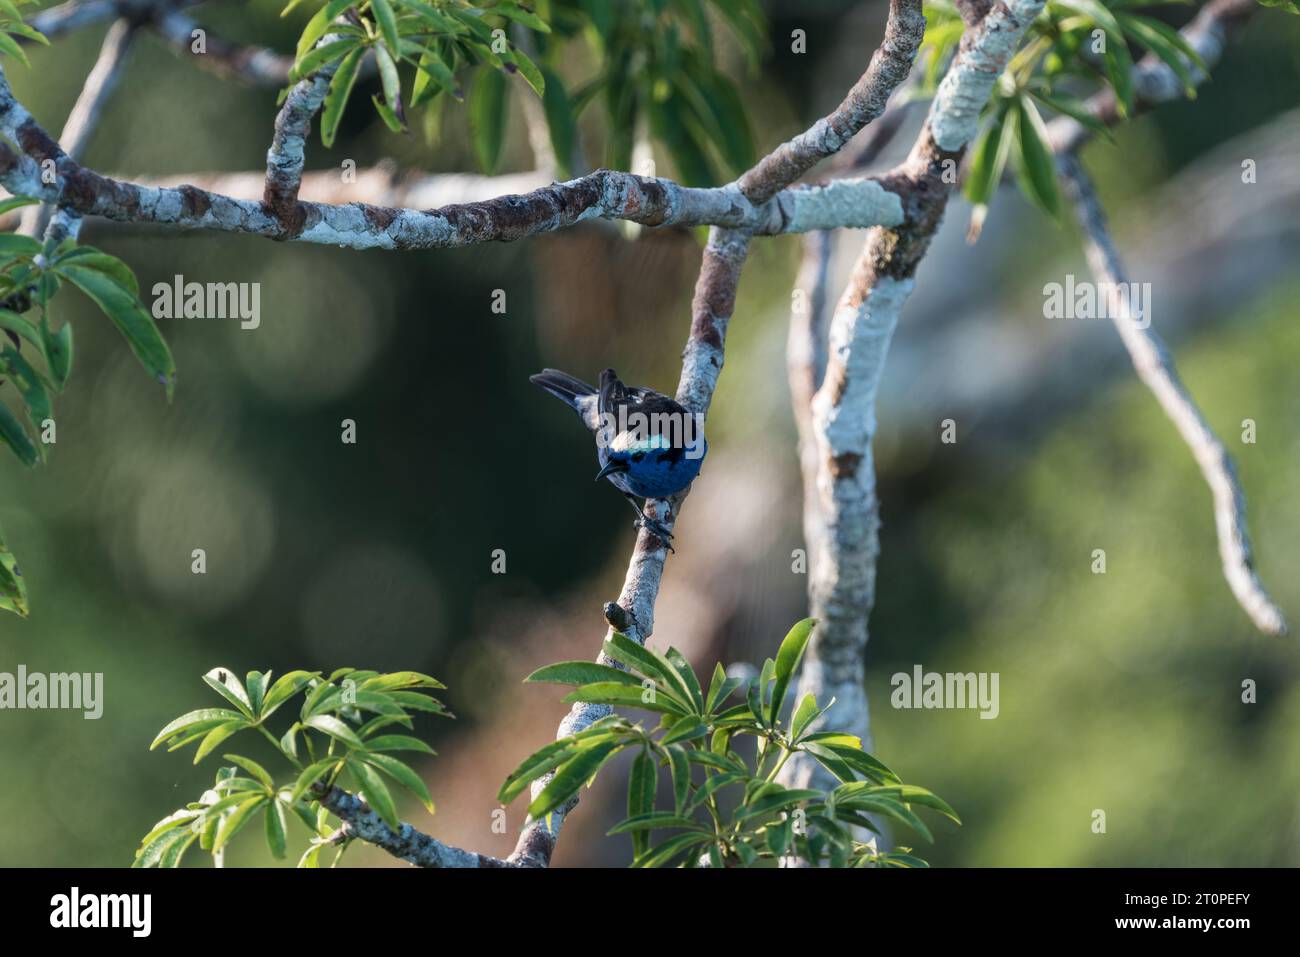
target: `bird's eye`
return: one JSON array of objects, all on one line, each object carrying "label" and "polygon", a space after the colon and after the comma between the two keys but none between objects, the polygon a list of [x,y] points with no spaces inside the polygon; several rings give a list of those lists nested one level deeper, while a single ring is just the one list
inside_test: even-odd
[{"label": "bird's eye", "polygon": [[632,455],[632,461],[637,462],[642,461],[645,457],[645,452],[637,452]]}]

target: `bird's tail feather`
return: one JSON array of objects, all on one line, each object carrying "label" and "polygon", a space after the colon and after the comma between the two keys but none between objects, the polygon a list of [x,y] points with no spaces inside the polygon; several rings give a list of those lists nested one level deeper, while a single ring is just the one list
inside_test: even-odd
[{"label": "bird's tail feather", "polygon": [[582,396],[596,394],[597,390],[592,386],[564,372],[548,368],[530,377],[530,381],[576,409],[576,400]]}]

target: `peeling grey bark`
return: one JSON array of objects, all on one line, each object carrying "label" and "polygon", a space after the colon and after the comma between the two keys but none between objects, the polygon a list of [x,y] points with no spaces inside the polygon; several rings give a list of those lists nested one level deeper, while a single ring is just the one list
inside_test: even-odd
[{"label": "peeling grey bark", "polygon": [[[805,409],[795,412],[805,423],[801,446],[805,485],[804,535],[809,552],[809,613],[819,620],[806,653],[794,700],[811,693],[823,707],[833,697],[837,703],[828,716],[815,723],[859,735],[865,748],[871,746],[869,708],[864,686],[868,619],[874,602],[879,523],[872,445],[875,433],[875,399],[899,313],[913,288],[915,271],[940,223],[952,186],[945,164],[957,164],[976,129],[979,112],[1028,25],[1042,9],[1044,0],[1014,0],[996,5],[967,34],[930,108],[929,116],[906,163],[883,178],[905,201],[903,226],[872,229],[830,323],[827,371]],[[792,787],[834,788],[835,778],[810,757],[798,753],[783,768],[780,780]]]}]

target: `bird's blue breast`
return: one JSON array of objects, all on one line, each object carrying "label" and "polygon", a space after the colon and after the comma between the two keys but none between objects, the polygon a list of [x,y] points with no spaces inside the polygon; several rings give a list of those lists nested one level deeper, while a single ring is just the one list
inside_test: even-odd
[{"label": "bird's blue breast", "polygon": [[[630,461],[628,471],[609,475],[609,480],[621,490],[642,498],[666,498],[685,489],[700,473],[702,462],[707,450],[707,441],[701,440],[700,454],[693,458],[688,452],[676,456],[666,453],[651,453],[639,462]],[[602,467],[609,461],[607,449],[599,448],[598,459]]]}]

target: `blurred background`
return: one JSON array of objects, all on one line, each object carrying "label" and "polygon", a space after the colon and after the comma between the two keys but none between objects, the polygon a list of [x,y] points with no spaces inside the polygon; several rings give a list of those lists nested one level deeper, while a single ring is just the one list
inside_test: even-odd
[{"label": "blurred background", "polygon": [[[555,734],[563,690],[519,682],[546,662],[595,656],[605,628],[600,605],[617,596],[632,542],[631,511],[612,488],[594,485],[591,441],[566,410],[526,381],[545,365],[592,380],[608,364],[631,382],[674,391],[700,249],[698,232],[586,227],[512,244],[427,252],[360,252],[90,223],[81,238],[131,263],[144,290],[172,279],[261,283],[261,328],[241,331],[237,321],[160,320],[181,371],[170,406],[102,315],[69,292],[56,305],[77,329],[77,365],[58,407],[58,442],[46,465],[28,473],[11,456],[0,462],[0,523],[29,583],[32,618],[0,617],[0,670],[104,672],[103,718],[53,711],[0,712],[0,864],[125,866],[150,825],[209,786],[217,765],[147,749],[156,731],[180,712],[217,703],[199,677],[209,669],[420,669],[443,679],[455,718],[419,724],[440,755],[418,764],[439,808],[432,818],[411,799],[403,817],[448,842],[505,855],[523,821],[523,801],[507,809],[508,833],[493,832],[496,788],[516,763]],[[1108,322],[1043,320],[1042,286],[1087,272],[1073,227],[1055,225],[1008,187],[1000,191],[977,246],[964,242],[970,206],[954,201],[902,320],[880,400],[882,554],[867,664],[876,753],[907,780],[929,786],[958,809],[966,826],[936,825],[937,844],[919,851],[936,865],[1298,865],[1300,857],[1300,701],[1296,641],[1256,635],[1221,578],[1208,489],[1171,425],[1134,379]],[[1261,575],[1293,622],[1300,620],[1300,333],[1294,300],[1300,293],[1300,19],[1261,9],[1193,102],[1169,104],[1086,150],[1134,280],[1152,282],[1154,325],[1173,345],[1182,374],[1239,463]],[[654,641],[679,646],[697,665],[761,661],[805,610],[805,577],[791,570],[801,539],[798,471],[783,352],[800,239],[757,240],[745,272],[709,428],[710,457],[684,512],[660,597]],[[259,170],[269,141],[276,94],[197,70],[151,36],[141,36],[85,163],[131,178]],[[878,42],[885,3],[768,2],[770,48],[756,72],[721,32],[718,56],[737,80],[761,152],[835,106]],[[449,110],[438,143],[390,134],[358,97],[331,152],[309,141],[309,169],[383,160],[429,172],[473,167],[463,111]],[[18,97],[48,129],[58,131],[98,50],[102,25],[31,51],[32,69],[5,64]],[[889,676],[913,668],[1000,673],[1001,712],[892,710]],[[624,864],[631,842],[603,833],[623,815],[622,781],[609,770],[568,822],[557,865]],[[291,49],[303,21],[260,1],[202,6],[200,18],[230,39]],[[511,122],[502,168],[531,168],[523,124]],[[836,238],[836,292],[864,236],[846,231]],[[245,838],[227,854],[229,864],[271,864],[262,842]],[[880,166],[905,154],[924,108],[918,107]],[[384,853],[356,847],[350,863],[392,864]],[[191,574],[192,549],[206,549],[207,575]],[[957,421],[957,443],[939,443],[943,418]],[[341,420],[356,420],[357,444],[340,443]],[[793,29],[807,31],[807,54],[790,52]],[[1245,158],[1257,160],[1258,183],[1240,182]],[[1095,548],[1107,551],[1107,574],[1090,572]],[[1245,418],[1257,422],[1257,443],[1239,442]],[[1107,812],[1107,834],[1090,831],[1096,808]],[[1257,703],[1242,704],[1244,680],[1257,682]],[[1185,23],[1193,9],[1169,7],[1168,22]],[[506,573],[493,574],[493,550],[505,550]]]}]

